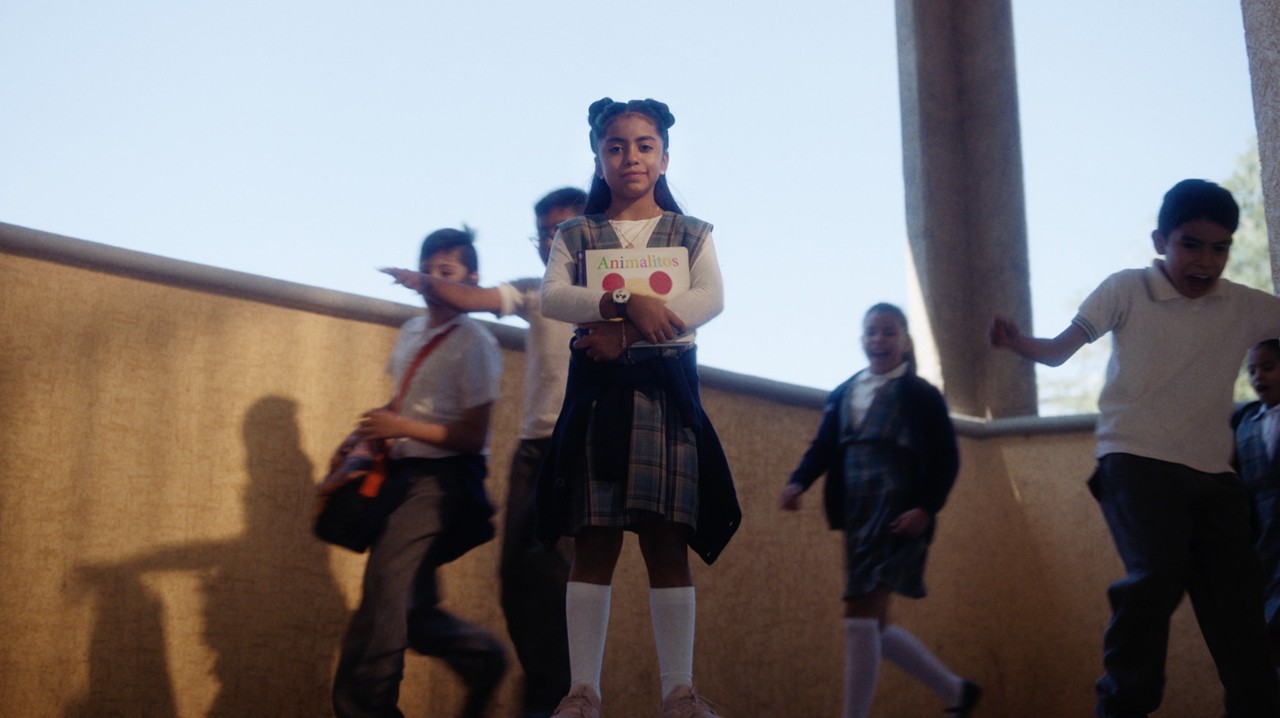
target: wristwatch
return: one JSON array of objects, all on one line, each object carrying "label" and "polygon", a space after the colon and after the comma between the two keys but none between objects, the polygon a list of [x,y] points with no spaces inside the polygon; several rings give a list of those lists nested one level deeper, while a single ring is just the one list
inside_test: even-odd
[{"label": "wristwatch", "polygon": [[624,286],[613,291],[612,296],[617,317],[624,320],[627,319],[627,309],[628,303],[631,297],[631,292]]}]

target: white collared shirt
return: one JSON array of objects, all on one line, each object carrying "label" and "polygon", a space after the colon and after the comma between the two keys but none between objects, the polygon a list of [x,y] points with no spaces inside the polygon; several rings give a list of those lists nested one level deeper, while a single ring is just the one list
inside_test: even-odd
[{"label": "white collared shirt", "polygon": [[570,342],[573,336],[573,325],[545,317],[540,309],[541,278],[524,278],[497,285],[501,300],[501,308],[497,316],[517,315],[530,324],[526,336],[521,439],[543,439],[551,436],[563,402],[570,356]]},{"label": "white collared shirt", "polygon": [[1230,426],[1234,382],[1246,351],[1261,340],[1280,336],[1280,298],[1219,278],[1208,295],[1194,299],[1179,294],[1164,272],[1164,262],[1157,258],[1149,268],[1123,270],[1110,276],[1084,300],[1074,321],[1092,342],[1108,332],[1113,333],[1113,349],[1100,399],[1096,456],[1122,452],[1179,464],[1207,473],[1229,472],[1234,442]]},{"label": "white collared shirt", "polygon": [[[402,378],[420,349],[432,338],[454,324],[459,328],[441,342],[426,359],[410,381],[399,414],[421,422],[447,424],[460,419],[465,410],[499,399],[502,359],[500,350],[494,337],[477,321],[462,313],[439,326],[428,327],[428,316],[424,314],[411,319],[404,324],[388,365],[394,383],[393,392],[398,391]],[[392,442],[389,454],[393,458],[443,458],[460,453],[411,438],[400,438]]]},{"label": "white collared shirt", "polygon": [[851,414],[853,418],[853,426],[857,427],[861,424],[874,399],[876,392],[891,380],[901,377],[906,373],[907,364],[905,361],[885,374],[875,374],[869,368],[860,372],[855,376],[849,395]]}]

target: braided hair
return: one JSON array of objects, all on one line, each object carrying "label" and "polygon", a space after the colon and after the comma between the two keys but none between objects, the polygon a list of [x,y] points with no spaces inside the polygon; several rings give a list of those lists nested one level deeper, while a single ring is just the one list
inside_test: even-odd
[{"label": "braided hair", "polygon": [[[653,123],[660,135],[665,153],[669,147],[669,129],[676,121],[666,104],[651,98],[618,102],[609,97],[605,97],[590,104],[587,117],[590,128],[589,139],[592,151],[598,158],[598,144],[614,120],[621,115],[631,113],[643,115]],[[611,202],[611,192],[604,180],[597,175],[593,175],[584,214],[599,214],[607,210]],[[683,212],[670,190],[664,173],[657,181],[654,188],[654,200],[661,209],[679,214]]]}]

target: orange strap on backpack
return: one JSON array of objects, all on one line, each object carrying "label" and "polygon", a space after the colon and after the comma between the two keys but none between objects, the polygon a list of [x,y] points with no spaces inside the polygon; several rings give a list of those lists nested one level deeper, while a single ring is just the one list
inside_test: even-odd
[{"label": "orange strap on backpack", "polygon": [[[416,355],[403,377],[398,392],[387,408],[394,413],[398,413],[402,402],[410,383],[425,360],[458,325],[454,324],[432,338]],[[382,484],[385,480],[385,466],[380,466],[378,470],[371,472],[362,483],[358,493],[370,498],[378,495]],[[379,463],[384,465],[386,458],[386,440],[380,440],[381,450]]]}]

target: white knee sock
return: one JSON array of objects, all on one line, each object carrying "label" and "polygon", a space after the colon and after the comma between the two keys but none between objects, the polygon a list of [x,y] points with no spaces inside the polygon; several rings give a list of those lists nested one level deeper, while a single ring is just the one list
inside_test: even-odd
[{"label": "white knee sock", "polygon": [[566,602],[567,634],[572,684],[587,684],[600,696],[600,679],[610,612],[611,586],[570,581],[566,588]]},{"label": "white knee sock", "polygon": [[943,701],[946,707],[956,707],[961,701],[963,689],[963,680],[949,671],[945,665],[921,642],[913,634],[901,627],[892,625],[885,628],[881,634],[883,655],[903,669],[908,674],[935,692]]},{"label": "white knee sock", "polygon": [[878,619],[858,618],[845,618],[844,623],[846,642],[846,655],[844,685],[844,707],[843,718],[868,718],[877,683],[881,654],[881,643],[879,623]]},{"label": "white knee sock", "polygon": [[694,586],[666,588],[651,588],[649,595],[651,618],[659,664],[662,693],[664,699],[679,685],[692,685],[692,678],[696,609],[696,599]]}]

